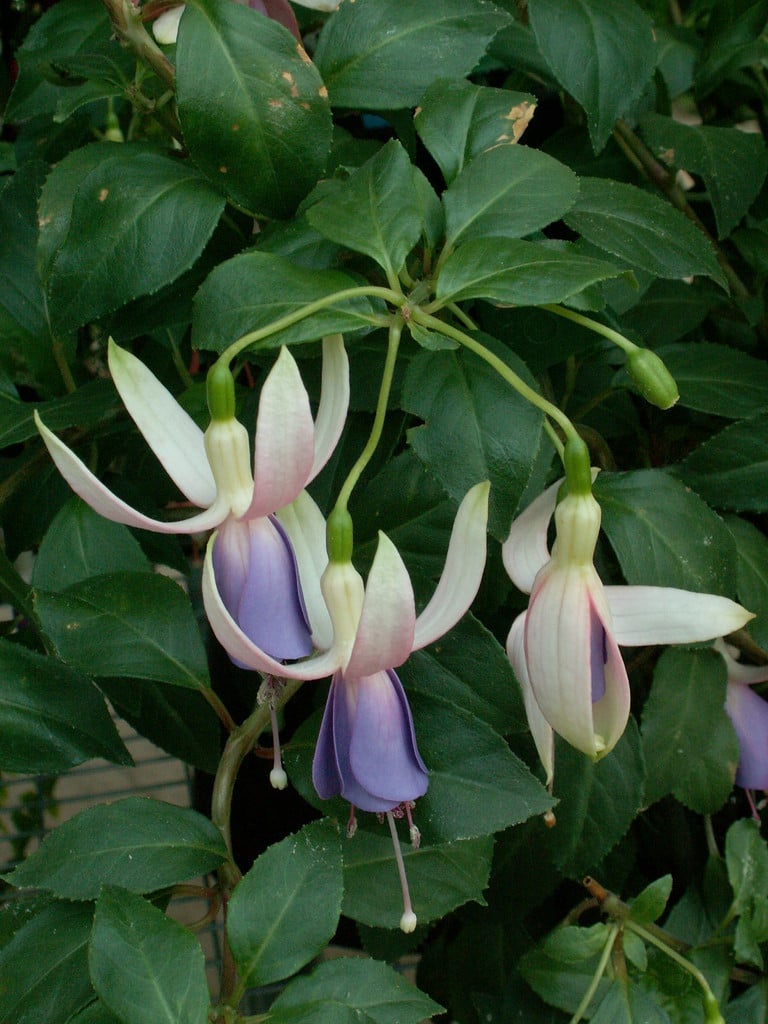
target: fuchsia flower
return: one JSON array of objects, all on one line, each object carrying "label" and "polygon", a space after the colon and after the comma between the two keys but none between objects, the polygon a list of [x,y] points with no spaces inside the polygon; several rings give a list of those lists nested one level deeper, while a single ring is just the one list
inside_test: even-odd
[{"label": "fuchsia flower", "polygon": [[[554,774],[553,731],[595,760],[611,751],[624,732],[630,709],[630,688],[619,645],[687,644],[725,635],[743,626],[753,616],[736,603],[723,597],[670,588],[639,586],[603,586],[592,562],[601,522],[601,510],[591,493],[568,494],[557,504],[559,481],[537,498],[513,524],[502,551],[505,567],[515,586],[531,595],[528,608],[513,624],[507,643],[508,655],[522,688],[531,731],[550,785]],[[547,548],[547,528],[554,512],[557,536],[550,555]]]},{"label": "fuchsia flower", "polygon": [[735,649],[718,640],[714,645],[726,662],[727,672],[726,709],[737,736],[740,754],[735,783],[746,790],[768,790],[768,702],[752,691],[751,686],[757,683],[768,681],[768,666],[746,666],[737,661]]},{"label": "fuchsia flower", "polygon": [[[281,514],[296,551],[303,590],[318,653],[306,661],[282,666],[247,635],[232,615],[221,593],[215,566],[217,533],[210,539],[203,574],[203,598],[212,629],[230,656],[248,667],[269,674],[308,681],[334,675],[330,701],[339,718],[335,728],[326,724],[323,745],[329,749],[349,736],[351,752],[357,730],[366,731],[365,718],[374,713],[391,723],[405,723],[410,736],[410,713],[403,713],[402,689],[393,671],[413,652],[433,642],[451,628],[467,610],[477,592],[485,563],[488,482],[472,487],[459,508],[450,539],[445,568],[432,599],[417,618],[409,574],[394,544],[382,532],[366,584],[350,561],[327,562],[322,515],[307,494],[302,495],[286,517]],[[390,809],[413,795],[388,790],[390,780],[384,763],[389,759],[396,778],[395,763],[401,750],[404,762],[413,763],[415,745],[406,739],[392,748],[383,732],[348,762],[344,755],[339,759],[338,776],[341,784],[368,790],[373,810]],[[317,772],[326,793],[336,769],[329,765]],[[342,713],[336,692],[347,686],[346,710]],[[368,768],[380,777],[368,780]]]},{"label": "fuchsia flower", "polygon": [[228,610],[218,588],[214,564],[217,536],[211,537],[203,575],[203,598],[212,629],[232,659],[253,669],[290,678],[309,680],[333,676],[313,763],[313,782],[323,800],[340,793],[354,807],[388,815],[403,889],[404,907],[400,928],[411,932],[416,925],[391,812],[402,805],[409,815],[411,803],[427,790],[428,774],[417,747],[410,707],[395,669],[415,650],[425,647],[451,628],[467,610],[477,592],[485,563],[488,482],[472,488],[461,503],[452,531],[445,568],[431,601],[417,618],[409,574],[396,548],[382,532],[366,584],[350,561],[326,561],[322,514],[305,493],[283,519],[295,545],[308,611],[317,645],[325,650],[302,663],[280,665],[248,637]]},{"label": "fuchsia flower", "polygon": [[253,473],[247,430],[228,412],[213,419],[205,434],[141,360],[109,341],[109,366],[116,387],[131,417],[172,479],[191,503],[205,510],[182,521],[155,520],[132,508],[104,486],[79,458],[46,427],[36,412],[36,424],[56,465],[73,490],[106,519],[160,533],[199,533],[219,526],[214,566],[224,602],[243,630],[280,660],[306,656],[312,649],[309,624],[299,585],[297,564],[288,535],[273,513],[293,501],[327,461],[340,435],[346,416],[349,392],[348,363],[340,334],[323,341],[323,388],[316,419],[312,420],[309,400],[294,359],[287,349],[282,349],[262,388],[254,440]]}]

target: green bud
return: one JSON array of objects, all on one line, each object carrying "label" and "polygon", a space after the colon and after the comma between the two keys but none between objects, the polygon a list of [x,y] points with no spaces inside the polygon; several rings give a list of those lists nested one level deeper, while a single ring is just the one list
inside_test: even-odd
[{"label": "green bud", "polygon": [[574,496],[591,494],[591,487],[592,483],[590,457],[588,446],[577,434],[568,438],[566,442],[563,458],[568,494]]},{"label": "green bud", "polygon": [[679,393],[676,382],[659,356],[651,350],[637,347],[628,354],[626,364],[627,370],[642,396],[650,403],[663,410],[671,408],[679,399]]},{"label": "green bud", "polygon": [[212,420],[229,420],[235,417],[235,389],[234,378],[228,364],[218,360],[210,369],[207,376],[207,398],[209,410]]},{"label": "green bud", "polygon": [[336,506],[328,517],[326,531],[326,541],[329,561],[339,563],[351,561],[353,546],[353,523],[352,518],[346,508]]}]

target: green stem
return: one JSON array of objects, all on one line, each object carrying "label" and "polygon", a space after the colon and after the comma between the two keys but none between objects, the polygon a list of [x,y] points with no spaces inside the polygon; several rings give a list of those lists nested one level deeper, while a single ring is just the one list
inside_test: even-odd
[{"label": "green stem", "polygon": [[544,428],[548,435],[562,462],[564,456],[564,446],[562,441],[552,425],[547,418],[544,421]]},{"label": "green stem", "polygon": [[201,687],[200,692],[213,710],[223,725],[230,733],[234,732],[236,728],[236,724],[229,711],[214,690],[209,687]]},{"label": "green stem", "polygon": [[617,924],[610,924],[608,928],[608,935],[598,964],[589,986],[584,995],[575,1013],[571,1019],[570,1024],[579,1024],[588,1008],[595,994],[607,966],[619,928]]},{"label": "green stem", "polygon": [[[211,821],[222,832],[230,857],[230,865],[239,880],[239,872],[232,857],[231,832],[230,823],[232,799],[235,783],[241,764],[253,747],[259,735],[263,732],[270,722],[270,709],[267,703],[256,708],[252,713],[240,726],[233,729],[225,745],[213,785]],[[288,680],[283,689],[276,710],[295,694],[302,684],[299,680]]]},{"label": "green stem", "polygon": [[65,356],[63,347],[61,343],[57,338],[53,338],[51,346],[53,356],[67,392],[71,394],[77,390],[77,386]]},{"label": "green stem", "polygon": [[229,363],[248,347],[282,330],[295,324],[335,303],[355,298],[364,297],[379,298],[395,306],[399,306],[404,300],[402,292],[386,288],[368,285],[342,290],[309,303],[262,328],[247,333],[227,348],[220,358],[225,362]]},{"label": "green stem", "polygon": [[559,305],[544,305],[543,308],[557,315],[570,320],[609,340],[627,354],[637,349],[638,346],[618,332],[603,324],[567,308]]},{"label": "green stem", "polygon": [[174,67],[146,30],[141,20],[140,10],[129,0],[101,0],[111,19],[116,36],[129,45],[141,60],[151,68],[168,89],[174,89],[175,77]]},{"label": "green stem", "polygon": [[641,938],[657,948],[690,974],[698,983],[706,997],[714,998],[713,994],[707,980],[700,970],[690,961],[684,957],[664,941],[660,939],[650,930],[640,925],[629,918],[624,921],[624,926],[635,933]]},{"label": "green stem", "polygon": [[397,316],[390,321],[388,345],[374,420],[370,435],[363,450],[353,466],[340,490],[335,507],[339,509],[346,509],[349,498],[361,475],[376,450],[381,437],[385,420],[400,340],[404,323],[401,317]]},{"label": "green stem", "polygon": [[172,359],[175,367],[184,386],[188,388],[194,384],[194,380],[187,367],[180,353],[179,348],[171,331],[167,328],[166,335],[170,344]]},{"label": "green stem", "polygon": [[411,312],[411,318],[424,327],[456,340],[463,346],[477,355],[495,370],[521,396],[557,423],[567,438],[578,439],[578,433],[570,419],[556,406],[545,399],[526,383],[502,360],[478,341],[463,331],[428,314],[415,307]]}]

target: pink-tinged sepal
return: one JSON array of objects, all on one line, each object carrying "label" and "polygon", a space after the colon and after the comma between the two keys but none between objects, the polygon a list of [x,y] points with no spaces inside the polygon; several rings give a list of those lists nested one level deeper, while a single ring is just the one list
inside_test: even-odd
[{"label": "pink-tinged sepal", "polygon": [[135,510],[106,487],[64,443],[45,426],[36,410],[34,416],[37,428],[58,470],[73,491],[98,513],[111,521],[131,527],[144,529],[154,532],[171,534],[204,532],[219,525],[227,514],[229,505],[224,501],[215,500],[211,507],[185,520],[168,522],[154,519]]},{"label": "pink-tinged sepal", "polygon": [[414,596],[408,572],[395,546],[384,534],[380,532],[376,555],[368,577],[354,644],[348,664],[344,666],[347,677],[369,676],[377,672],[398,666],[406,660],[413,648],[415,616]]},{"label": "pink-tinged sepal", "polygon": [[629,715],[630,697],[629,684],[620,652],[612,634],[610,615],[602,594],[602,584],[591,566],[561,566],[553,559],[540,573],[535,582],[525,624],[525,658],[532,691],[543,716],[557,733],[588,756],[597,759],[610,752],[621,737]]},{"label": "pink-tinged sepal", "polygon": [[506,649],[512,668],[521,688],[528,724],[538,755],[546,774],[546,785],[552,786],[554,774],[554,733],[552,728],[544,717],[533,693],[528,673],[524,647],[524,636],[526,616],[525,611],[515,619],[507,639]]},{"label": "pink-tinged sepal", "polygon": [[323,359],[321,389],[320,399],[314,426],[315,439],[314,446],[314,458],[310,476],[310,481],[322,470],[337,445],[346,422],[350,394],[349,367],[348,359],[341,334],[325,336],[322,343]]},{"label": "pink-tinged sepal", "polygon": [[453,627],[469,608],[479,588],[486,561],[486,538],[490,482],[484,481],[471,488],[461,502],[453,526],[444,569],[433,596],[416,620],[412,650],[418,650],[433,642]]},{"label": "pink-tinged sepal", "polygon": [[246,518],[254,518],[270,514],[290,503],[298,496],[310,477],[314,456],[314,429],[308,397],[295,361],[288,349],[283,347],[265,382],[260,396],[254,446],[254,486],[252,502],[246,514]]},{"label": "pink-tinged sepal", "polygon": [[145,365],[129,351],[120,347],[110,338],[108,345],[108,363],[113,382],[127,410],[163,467],[185,496],[195,505],[202,507],[210,506],[216,497],[216,486],[206,453],[203,432],[165,387]]},{"label": "pink-tinged sepal", "polygon": [[623,646],[637,646],[661,644],[686,644],[708,640],[727,635],[743,627],[754,615],[735,602],[722,596],[670,588],[643,586],[607,586],[604,592],[610,608],[617,642]]}]

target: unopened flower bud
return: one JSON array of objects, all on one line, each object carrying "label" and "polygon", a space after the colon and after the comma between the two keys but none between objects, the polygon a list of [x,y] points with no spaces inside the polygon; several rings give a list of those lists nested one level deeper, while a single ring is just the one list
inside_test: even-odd
[{"label": "unopened flower bud", "polygon": [[579,435],[568,437],[565,445],[563,458],[568,495],[574,496],[591,494],[592,474],[590,456],[588,447]]},{"label": "unopened flower bud", "polygon": [[352,556],[353,546],[353,524],[351,516],[346,508],[336,506],[328,516],[326,531],[326,540],[328,557],[330,562],[349,562]]},{"label": "unopened flower bud", "polygon": [[219,360],[210,369],[207,376],[207,398],[210,415],[213,420],[231,420],[235,414],[235,389],[234,378],[228,364]]},{"label": "unopened flower bud", "polygon": [[273,768],[270,772],[269,779],[272,787],[277,790],[283,790],[287,788],[288,784],[288,778],[286,773],[282,767],[278,768]]},{"label": "unopened flower bud", "polygon": [[671,408],[679,399],[679,393],[676,382],[660,357],[653,351],[638,347],[628,353],[626,365],[627,370],[642,396],[650,403],[663,410]]}]

